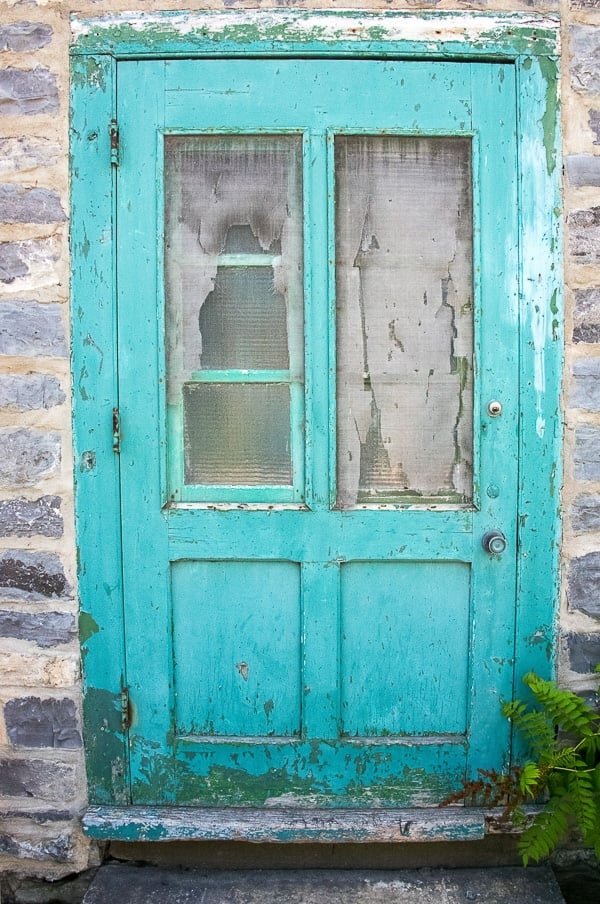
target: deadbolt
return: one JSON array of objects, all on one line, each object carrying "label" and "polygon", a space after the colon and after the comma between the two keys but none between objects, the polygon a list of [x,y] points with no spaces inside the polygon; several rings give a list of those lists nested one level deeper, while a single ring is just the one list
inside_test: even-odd
[{"label": "deadbolt", "polygon": [[482,539],[482,545],[485,551],[494,555],[500,555],[506,550],[507,544],[505,535],[500,530],[491,530],[486,532]]},{"label": "deadbolt", "polygon": [[488,405],[488,412],[491,417],[497,417],[501,415],[502,411],[502,404],[497,400],[491,400]]}]

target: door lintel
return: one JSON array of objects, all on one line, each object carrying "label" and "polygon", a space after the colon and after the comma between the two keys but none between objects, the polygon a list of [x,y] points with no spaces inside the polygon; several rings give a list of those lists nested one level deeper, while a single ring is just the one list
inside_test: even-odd
[{"label": "door lintel", "polygon": [[560,51],[559,16],[512,12],[400,11],[313,10],[293,11],[271,10],[129,13],[120,13],[91,18],[72,17],[73,54],[108,54],[117,59],[249,55],[395,56],[454,59],[514,59],[519,56],[557,55]]}]

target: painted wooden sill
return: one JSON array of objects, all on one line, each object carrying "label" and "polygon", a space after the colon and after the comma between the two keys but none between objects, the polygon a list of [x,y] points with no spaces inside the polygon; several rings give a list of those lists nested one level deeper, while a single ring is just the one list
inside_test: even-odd
[{"label": "painted wooden sill", "polygon": [[351,809],[345,810],[224,808],[168,807],[89,807],[84,814],[83,829],[88,836],[103,840],[140,841],[198,840],[241,841],[284,843],[288,842],[339,843],[374,843],[445,841],[476,841],[492,834],[520,834],[541,809],[533,805],[525,808],[526,820],[523,826],[514,826],[502,819],[502,808],[491,810],[464,807],[400,809]]},{"label": "painted wooden sill", "polygon": [[89,807],[84,815],[83,826],[87,835],[103,840],[116,839],[125,841],[162,840],[241,840],[257,842],[392,842],[471,841],[483,839],[486,833],[486,812],[480,809],[457,808],[439,809],[355,809],[328,811],[313,809],[281,809],[162,807],[102,807]]}]

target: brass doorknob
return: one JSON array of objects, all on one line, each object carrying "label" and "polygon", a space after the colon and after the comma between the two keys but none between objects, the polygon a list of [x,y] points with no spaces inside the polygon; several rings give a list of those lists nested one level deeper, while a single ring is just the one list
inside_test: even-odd
[{"label": "brass doorknob", "polygon": [[482,545],[485,551],[494,555],[500,555],[506,550],[507,542],[505,535],[500,530],[491,530],[486,532],[482,539]]}]

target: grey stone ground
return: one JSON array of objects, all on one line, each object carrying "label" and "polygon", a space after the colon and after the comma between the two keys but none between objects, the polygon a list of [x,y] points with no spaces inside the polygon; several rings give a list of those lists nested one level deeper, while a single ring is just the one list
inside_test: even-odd
[{"label": "grey stone ground", "polygon": [[336,904],[467,904],[563,904],[563,899],[550,867],[524,869],[511,867],[490,869],[369,871],[363,870],[310,870],[211,872],[138,866],[122,864],[107,864],[99,870],[84,899],[84,904],[209,904]]}]

